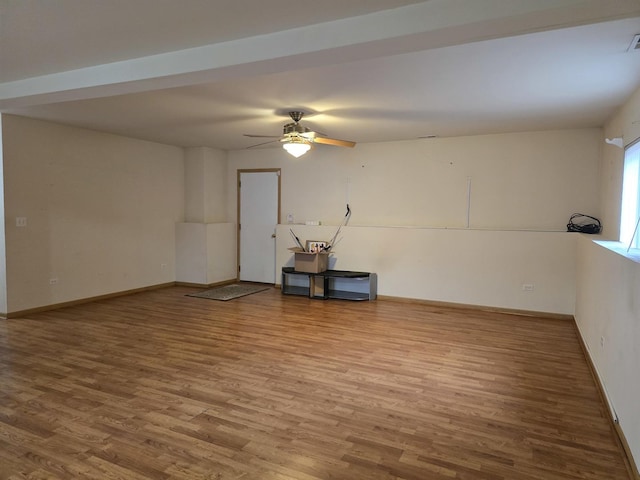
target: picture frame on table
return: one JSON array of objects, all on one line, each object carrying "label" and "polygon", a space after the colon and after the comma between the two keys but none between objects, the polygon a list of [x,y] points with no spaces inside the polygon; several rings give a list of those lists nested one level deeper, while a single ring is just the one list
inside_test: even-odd
[{"label": "picture frame on table", "polygon": [[325,251],[325,247],[329,246],[328,245],[328,242],[324,241],[308,240],[306,242],[305,248],[306,246],[306,251],[310,253],[320,253]]}]

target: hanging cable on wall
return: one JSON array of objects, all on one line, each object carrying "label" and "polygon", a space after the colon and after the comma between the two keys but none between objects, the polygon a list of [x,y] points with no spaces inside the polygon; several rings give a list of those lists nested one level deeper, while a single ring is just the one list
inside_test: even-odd
[{"label": "hanging cable on wall", "polygon": [[341,224],[339,226],[335,234],[329,243],[324,247],[323,248],[324,251],[329,251],[335,244],[342,227],[345,226],[348,222],[350,218],[351,214],[351,210],[348,203],[347,203],[346,208],[346,213]]}]

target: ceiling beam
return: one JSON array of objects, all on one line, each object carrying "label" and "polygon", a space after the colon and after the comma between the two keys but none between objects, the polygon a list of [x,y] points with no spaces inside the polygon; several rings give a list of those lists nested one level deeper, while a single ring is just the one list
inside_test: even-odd
[{"label": "ceiling beam", "polygon": [[640,0],[535,0],[432,0],[399,8],[268,34],[62,72],[0,84],[0,111],[35,105],[101,97],[213,82],[224,79],[245,77],[393,55],[479,41],[640,15]]}]

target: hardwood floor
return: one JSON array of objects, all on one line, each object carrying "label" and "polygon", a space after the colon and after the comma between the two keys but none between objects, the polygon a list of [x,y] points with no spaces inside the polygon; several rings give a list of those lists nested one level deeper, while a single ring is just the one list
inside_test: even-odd
[{"label": "hardwood floor", "polygon": [[615,439],[571,322],[386,301],[367,302],[325,301],[282,295],[274,289],[224,303],[184,296],[194,288],[171,287],[0,322],[0,479],[102,479],[384,480],[475,479],[486,480],[629,479],[622,452]]}]

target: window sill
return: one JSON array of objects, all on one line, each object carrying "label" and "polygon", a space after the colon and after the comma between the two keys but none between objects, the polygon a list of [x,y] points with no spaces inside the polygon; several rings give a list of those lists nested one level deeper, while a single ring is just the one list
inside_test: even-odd
[{"label": "window sill", "polygon": [[630,260],[636,263],[640,263],[640,249],[632,248],[627,252],[628,246],[621,243],[622,242],[614,241],[594,240],[594,244],[595,243]]}]

